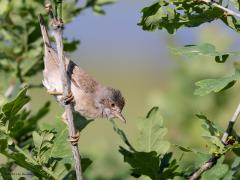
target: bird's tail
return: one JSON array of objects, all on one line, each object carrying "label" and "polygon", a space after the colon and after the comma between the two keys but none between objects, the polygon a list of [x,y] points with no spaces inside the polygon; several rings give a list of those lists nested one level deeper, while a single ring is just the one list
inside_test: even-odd
[{"label": "bird's tail", "polygon": [[46,46],[51,47],[51,46],[47,30],[44,19],[42,15],[39,15],[39,21],[42,35],[45,47]]}]

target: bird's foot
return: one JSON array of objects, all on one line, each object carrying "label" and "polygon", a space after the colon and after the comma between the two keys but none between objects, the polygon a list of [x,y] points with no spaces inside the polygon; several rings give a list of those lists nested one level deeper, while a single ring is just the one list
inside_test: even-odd
[{"label": "bird's foot", "polygon": [[76,146],[80,138],[80,134],[78,131],[75,135],[71,136],[71,138],[69,140],[70,143],[75,146],[75,144]]},{"label": "bird's foot", "polygon": [[[77,145],[78,142],[80,137],[80,133],[78,131],[75,135],[71,136],[69,140],[68,141],[73,145]],[[66,112],[64,112],[61,119],[68,127],[68,121],[66,116],[67,116]]]},{"label": "bird's foot", "polygon": [[73,96],[71,91],[70,91],[67,96],[63,97],[62,99],[64,104],[67,105],[71,103],[74,99],[74,96]]}]

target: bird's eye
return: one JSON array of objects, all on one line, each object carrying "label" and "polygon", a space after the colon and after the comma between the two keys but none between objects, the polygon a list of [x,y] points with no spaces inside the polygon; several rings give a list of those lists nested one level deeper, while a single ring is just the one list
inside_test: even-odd
[{"label": "bird's eye", "polygon": [[112,102],[111,107],[115,107],[115,104],[113,103]]}]

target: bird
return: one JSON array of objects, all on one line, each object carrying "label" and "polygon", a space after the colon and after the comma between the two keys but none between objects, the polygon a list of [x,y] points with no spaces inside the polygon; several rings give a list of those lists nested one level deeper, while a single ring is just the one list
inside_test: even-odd
[{"label": "bird", "polygon": [[[47,90],[49,94],[54,96],[59,103],[63,106],[67,104],[72,103],[74,111],[85,117],[94,119],[99,118],[105,118],[110,119],[117,118],[126,123],[124,116],[122,115],[122,111],[125,105],[125,100],[120,90],[110,87],[103,85],[98,82],[84,70],[70,59],[64,55],[67,75],[70,80],[70,87],[71,91],[69,95],[65,98],[63,96],[63,88],[61,78],[58,55],[56,51],[51,44],[46,26],[43,18],[40,14],[39,18],[40,26],[44,44],[44,60],[43,79],[42,83]],[[70,141],[75,143],[79,138],[79,134],[75,134]],[[66,113],[64,112],[62,116],[64,122],[67,123]]]}]

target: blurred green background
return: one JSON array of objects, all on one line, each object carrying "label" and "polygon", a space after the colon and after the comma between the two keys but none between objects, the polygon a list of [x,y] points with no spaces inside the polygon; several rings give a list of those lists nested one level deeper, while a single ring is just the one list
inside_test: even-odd
[{"label": "blurred green background", "polygon": [[[171,36],[165,31],[149,32],[143,31],[137,24],[141,16],[140,10],[150,2],[131,0],[119,0],[115,4],[105,7],[106,12],[106,16],[93,15],[91,10],[86,10],[71,23],[66,26],[64,35],[70,39],[80,39],[81,43],[77,51],[67,55],[101,83],[114,87],[121,90],[126,100],[126,105],[123,112],[127,120],[127,124],[123,125],[116,120],[120,127],[125,130],[131,143],[135,144],[135,134],[137,130],[137,121],[139,117],[144,117],[150,108],[154,106],[159,106],[165,121],[164,122],[169,131],[167,137],[172,143],[181,144],[205,150],[205,142],[201,137],[200,121],[194,115],[198,113],[203,113],[222,128],[226,127],[227,123],[231,116],[240,98],[240,96],[237,90],[238,85],[226,91],[215,94],[211,94],[203,97],[192,95],[195,88],[194,82],[206,78],[217,78],[233,72],[232,62],[221,63],[217,64],[213,59],[203,56],[190,59],[172,54],[169,47],[179,47],[187,44],[210,43],[214,44],[218,50],[235,50],[239,42],[237,33],[230,30],[222,24],[218,22],[203,25],[197,28],[188,28],[180,29],[175,35]],[[118,153],[118,146],[122,144],[118,136],[113,133],[112,126],[107,120],[99,119],[90,124],[87,129],[82,132],[80,140],[80,148],[81,154],[89,156],[94,162],[85,174],[88,179],[131,179],[128,169],[130,167],[122,161],[123,157]],[[52,123],[56,118],[61,116],[63,109],[55,102],[54,98],[49,96],[44,89],[31,89],[30,94],[32,98],[31,107],[36,110],[47,100],[51,101],[50,113],[40,122],[40,126],[45,123]],[[30,81],[40,83],[43,75],[39,74]],[[183,163],[187,164],[191,162],[191,156],[184,158]],[[236,124],[237,130],[240,125]]]}]

